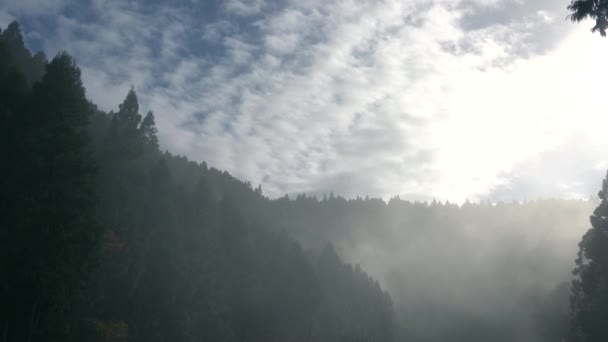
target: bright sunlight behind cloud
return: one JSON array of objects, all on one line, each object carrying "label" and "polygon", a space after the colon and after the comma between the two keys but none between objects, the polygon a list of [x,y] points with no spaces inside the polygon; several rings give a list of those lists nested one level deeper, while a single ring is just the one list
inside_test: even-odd
[{"label": "bright sunlight behind cloud", "polygon": [[414,199],[476,199],[505,200],[553,196],[585,198],[596,191],[603,170],[593,167],[606,159],[606,143],[600,138],[607,123],[600,83],[606,73],[607,47],[598,35],[590,35],[586,26],[567,23],[565,4],[550,1],[396,1],[254,1],[202,2],[194,1],[142,3],[107,0],[96,0],[89,3],[54,1],[42,10],[28,2],[5,0],[0,12],[0,26],[15,18],[22,22],[29,46],[53,54],[64,48],[74,55],[82,69],[89,96],[104,109],[116,108],[133,82],[143,101],[155,112],[164,148],[207,163],[255,184],[261,183],[266,193],[272,196],[295,193],[391,196]]}]

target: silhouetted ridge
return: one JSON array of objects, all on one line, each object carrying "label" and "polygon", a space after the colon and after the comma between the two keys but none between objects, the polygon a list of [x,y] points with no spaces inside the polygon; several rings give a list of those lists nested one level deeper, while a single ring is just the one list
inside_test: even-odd
[{"label": "silhouetted ridge", "polygon": [[[47,64],[43,54],[32,56],[24,46],[19,25],[13,22],[0,36],[0,109],[2,146],[11,146],[4,158],[8,164],[0,170],[3,191],[0,197],[0,269],[5,277],[0,288],[0,340],[5,341],[44,340],[71,341],[334,341],[337,335],[342,341],[387,340],[387,331],[381,331],[380,326],[392,327],[390,299],[378,286],[369,286],[370,278],[355,275],[350,268],[337,260],[320,268],[284,230],[270,231],[261,217],[268,214],[271,202],[249,184],[238,180],[227,173],[159,150],[154,113],[141,114],[136,92],[132,87],[116,112],[104,113],[85,99],[79,70],[68,53],[61,53]],[[337,297],[363,308],[374,297],[378,312],[353,317],[349,307],[327,303]],[[343,317],[349,317],[360,330],[344,330]],[[343,285],[338,292],[328,285],[328,275]]]}]

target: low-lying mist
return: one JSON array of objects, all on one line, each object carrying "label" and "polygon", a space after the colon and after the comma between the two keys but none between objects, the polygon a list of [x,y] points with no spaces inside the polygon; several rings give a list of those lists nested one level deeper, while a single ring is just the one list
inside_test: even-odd
[{"label": "low-lying mist", "polygon": [[413,203],[394,199],[387,204],[379,200],[348,200],[336,198],[320,201],[302,196],[294,201],[275,201],[288,221],[278,223],[311,248],[317,248],[324,243],[332,242],[347,262],[359,264],[388,290],[394,302],[403,339],[415,341],[443,341],[450,339],[461,341],[552,341],[560,338],[567,327],[569,284],[580,238],[589,227],[589,216],[598,202],[590,200],[541,200],[522,203],[472,204]]}]

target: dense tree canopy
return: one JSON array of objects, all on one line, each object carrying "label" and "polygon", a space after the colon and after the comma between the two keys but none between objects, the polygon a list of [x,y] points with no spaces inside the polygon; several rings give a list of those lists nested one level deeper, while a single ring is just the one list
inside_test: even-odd
[{"label": "dense tree canopy", "polygon": [[[61,340],[68,334],[69,327],[64,318],[67,314],[69,301],[87,278],[91,268],[95,264],[101,231],[94,212],[96,199],[93,186],[95,168],[90,149],[87,131],[92,108],[86,99],[78,68],[68,54],[62,52],[46,65],[46,73],[31,89],[27,85],[27,77],[21,71],[24,65],[38,65],[34,59],[27,60],[29,53],[25,53],[18,26],[14,23],[1,35],[0,48],[3,52],[1,71],[3,93],[2,118],[3,126],[2,146],[11,146],[1,171],[2,191],[0,198],[2,236],[0,240],[2,274],[7,275],[1,287],[3,303],[0,314],[8,340],[45,337]],[[21,63],[15,62],[14,51],[23,59]]]},{"label": "dense tree canopy", "polygon": [[[18,23],[12,23],[0,35],[0,109],[2,146],[12,146],[4,157],[6,167],[0,168],[3,191],[0,195],[0,273],[7,276],[0,286],[0,333],[2,341],[200,341],[350,341],[391,339],[393,310],[391,300],[378,284],[358,269],[344,265],[336,256],[330,260],[305,250],[284,231],[269,231],[262,222],[242,213],[240,207],[250,199],[249,209],[267,201],[260,192],[226,174],[160,151],[153,112],[141,115],[136,91],[132,88],[116,112],[104,113],[88,102],[75,61],[66,53],[60,53],[48,64],[41,53],[32,57],[24,44]],[[374,311],[353,315],[350,305]],[[183,182],[187,172],[191,185]]]}]

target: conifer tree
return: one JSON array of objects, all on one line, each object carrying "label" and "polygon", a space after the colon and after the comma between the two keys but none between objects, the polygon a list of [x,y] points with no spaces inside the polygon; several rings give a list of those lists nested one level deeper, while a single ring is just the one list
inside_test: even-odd
[{"label": "conifer tree", "polygon": [[158,131],[155,125],[155,119],[152,111],[149,111],[141,123],[140,128],[139,127],[145,145],[153,150],[158,150],[158,139],[156,135]]},{"label": "conifer tree", "polygon": [[14,64],[18,65],[30,86],[41,79],[45,71],[45,67],[47,63],[46,58],[43,52],[38,52],[32,57],[31,53],[25,46],[20,26],[18,22],[14,21],[0,34],[0,37],[3,41],[7,49],[10,53]]},{"label": "conifer tree", "polygon": [[96,263],[97,247],[100,240],[101,230],[95,219],[95,197],[93,189],[93,180],[95,169],[88,147],[87,125],[91,111],[80,76],[80,71],[67,53],[61,53],[47,66],[45,77],[36,84],[14,116],[12,129],[19,134],[10,137],[11,145],[19,157],[14,160],[11,181],[13,185],[3,189],[11,200],[10,207],[13,214],[3,218],[3,256],[6,267],[11,277],[5,281],[2,290],[2,317],[7,327],[11,327],[7,340],[66,340],[70,328],[66,320],[71,301]]},{"label": "conifer tree", "polygon": [[602,184],[602,188],[598,195],[601,201],[590,218],[592,226],[583,237],[579,245],[579,250],[574,273],[575,278],[572,283],[571,292],[571,324],[572,342],[593,342],[608,341],[608,326],[605,321],[608,316],[608,175]]},{"label": "conifer tree", "polygon": [[129,91],[123,103],[119,105],[119,111],[117,114],[117,118],[124,123],[131,129],[136,129],[141,121],[141,116],[139,113],[139,105],[137,96],[133,86]]}]

